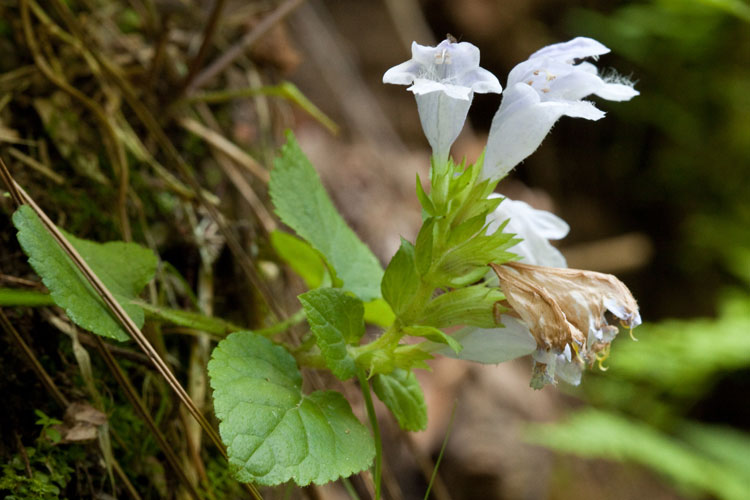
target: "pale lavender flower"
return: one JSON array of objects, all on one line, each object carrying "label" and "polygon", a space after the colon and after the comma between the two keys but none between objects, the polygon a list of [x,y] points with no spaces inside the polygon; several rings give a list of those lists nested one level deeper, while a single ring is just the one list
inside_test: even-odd
[{"label": "pale lavender flower", "polygon": [[566,42],[551,45],[536,52],[510,72],[501,105],[492,121],[484,162],[483,177],[497,179],[504,177],[511,169],[535,151],[559,117],[566,116],[598,120],[604,116],[604,112],[595,107],[593,103],[582,99],[587,96],[593,94],[611,101],[626,101],[639,94],[628,81],[612,76],[602,78],[594,64],[579,61],[588,57],[595,58],[611,51],[598,41],[582,36]]},{"label": "pale lavender flower", "polygon": [[425,134],[432,148],[434,157],[441,162],[447,160],[450,148],[463,127],[474,93],[499,93],[503,90],[496,77],[488,71],[479,67],[480,54],[478,48],[467,42],[456,43],[445,39],[435,47],[423,46],[413,42],[412,47],[412,59],[389,69],[383,76],[383,83],[410,85],[409,90],[415,94],[421,123]]}]

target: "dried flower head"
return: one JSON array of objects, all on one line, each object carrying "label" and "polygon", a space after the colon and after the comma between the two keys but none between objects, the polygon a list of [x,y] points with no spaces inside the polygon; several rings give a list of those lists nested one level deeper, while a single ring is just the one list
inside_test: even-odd
[{"label": "dried flower head", "polygon": [[632,329],[641,323],[638,305],[625,285],[614,276],[590,271],[535,266],[516,262],[502,265],[491,265],[498,277],[502,289],[512,310],[528,327],[537,344],[535,376],[531,384],[536,387],[555,382],[555,375],[576,384],[584,364],[590,365],[606,357],[611,342],[618,332],[618,327],[609,323],[608,313],[619,319],[622,324]]}]

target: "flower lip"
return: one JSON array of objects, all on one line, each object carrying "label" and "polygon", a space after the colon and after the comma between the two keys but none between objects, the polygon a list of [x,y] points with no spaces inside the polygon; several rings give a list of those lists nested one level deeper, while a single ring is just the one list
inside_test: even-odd
[{"label": "flower lip", "polygon": [[471,92],[484,93],[501,93],[502,88],[497,78],[491,72],[479,67],[480,53],[477,47],[467,42],[454,42],[445,39],[435,47],[425,46],[412,42],[412,59],[389,69],[383,76],[383,83],[412,85],[407,89],[418,95],[441,91],[450,97],[463,100],[471,100]]},{"label": "flower lip", "polygon": [[639,94],[631,85],[619,81],[617,77],[601,78],[595,65],[581,60],[590,57],[596,59],[600,55],[607,53],[611,50],[599,42],[590,38],[579,37],[569,41],[551,45],[539,50],[530,56],[528,60],[517,65],[509,74],[508,81],[509,88],[521,83],[527,84],[538,92],[542,101],[553,100],[578,100],[590,94],[594,94],[609,100],[621,101],[628,100]]}]

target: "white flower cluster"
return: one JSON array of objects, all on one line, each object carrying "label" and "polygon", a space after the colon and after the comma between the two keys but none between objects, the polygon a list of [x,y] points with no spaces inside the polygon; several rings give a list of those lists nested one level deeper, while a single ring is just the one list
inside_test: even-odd
[{"label": "white flower cluster", "polygon": [[412,43],[412,59],[389,69],[383,76],[383,83],[410,85],[408,89],[415,94],[422,126],[436,159],[443,161],[447,159],[450,148],[463,127],[474,93],[503,93],[502,103],[492,121],[484,162],[483,176],[499,180],[518,164],[535,151],[559,117],[566,116],[598,120],[605,115],[593,103],[582,99],[592,94],[612,101],[626,101],[639,94],[631,85],[613,77],[601,78],[595,65],[582,60],[590,57],[595,59],[610,50],[592,38],[579,37],[567,42],[550,45],[536,52],[510,72],[505,92],[494,75],[479,66],[480,56],[479,49],[470,43],[445,40],[434,48]]},{"label": "white flower cluster", "polygon": [[[536,150],[557,120],[563,116],[600,120],[605,113],[583,98],[593,94],[611,101],[626,101],[639,94],[628,81],[614,77],[602,77],[594,64],[584,60],[610,52],[607,47],[592,38],[579,37],[567,42],[548,46],[536,52],[510,72],[504,92],[495,75],[479,67],[479,50],[470,43],[445,40],[435,48],[412,43],[412,59],[388,70],[383,77],[384,83],[409,85],[416,98],[421,122],[436,162],[447,162],[451,146],[463,127],[474,93],[502,93],[501,104],[493,119],[484,158],[482,178],[498,181]],[[618,329],[606,322],[605,313],[609,312],[631,329],[641,323],[637,305],[627,289],[615,277],[584,271],[568,270],[563,255],[548,242],[565,237],[569,230],[567,223],[555,215],[506,198],[488,218],[487,233],[493,233],[505,223],[504,229],[522,240],[510,250],[520,257],[521,263],[509,268],[492,265],[516,316],[502,315],[503,328],[489,329],[465,328],[453,334],[465,347],[458,355],[447,349],[439,351],[446,355],[484,363],[496,363],[533,353],[535,368],[532,384],[536,387],[561,379],[578,385],[584,365],[604,356]]]}]

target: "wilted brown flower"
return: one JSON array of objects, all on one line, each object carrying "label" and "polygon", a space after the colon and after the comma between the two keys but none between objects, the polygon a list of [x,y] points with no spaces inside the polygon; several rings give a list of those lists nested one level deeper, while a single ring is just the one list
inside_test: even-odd
[{"label": "wilted brown flower", "polygon": [[569,382],[577,383],[584,363],[591,365],[598,359],[606,357],[611,342],[619,330],[608,322],[607,312],[619,319],[622,324],[632,329],[641,323],[638,305],[625,285],[614,276],[590,271],[529,265],[515,262],[501,265],[491,265],[499,279],[501,287],[513,312],[527,325],[538,346],[538,350],[534,357],[537,363],[533,383],[534,387],[554,382],[555,373]]}]

